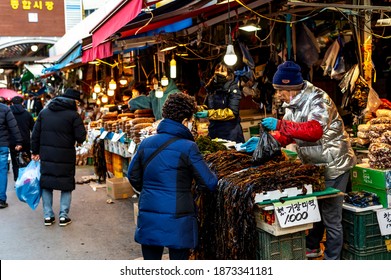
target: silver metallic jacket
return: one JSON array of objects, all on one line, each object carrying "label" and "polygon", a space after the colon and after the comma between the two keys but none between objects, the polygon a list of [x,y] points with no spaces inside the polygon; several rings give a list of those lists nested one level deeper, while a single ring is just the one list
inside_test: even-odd
[{"label": "silver metallic jacket", "polygon": [[296,122],[306,122],[311,120],[315,120],[319,122],[323,129],[323,135],[321,139],[315,142],[308,142],[298,139],[294,139],[298,147],[298,155],[303,163],[318,164],[326,164],[326,172],[325,176],[326,180],[334,179],[351,169],[355,165],[356,161],[355,153],[351,147],[349,137],[344,128],[343,120],[340,116],[334,103],[326,93],[309,82],[305,80],[304,89],[292,99],[289,104],[284,103],[285,111],[284,119]]}]

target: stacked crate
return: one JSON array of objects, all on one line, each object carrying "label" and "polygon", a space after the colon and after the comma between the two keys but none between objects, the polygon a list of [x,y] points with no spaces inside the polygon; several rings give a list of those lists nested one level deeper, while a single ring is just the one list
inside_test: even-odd
[{"label": "stacked crate", "polygon": [[347,260],[391,260],[391,252],[387,251],[388,236],[382,236],[375,211],[354,212],[343,208],[343,218],[342,222],[344,235],[344,243],[341,258]]}]

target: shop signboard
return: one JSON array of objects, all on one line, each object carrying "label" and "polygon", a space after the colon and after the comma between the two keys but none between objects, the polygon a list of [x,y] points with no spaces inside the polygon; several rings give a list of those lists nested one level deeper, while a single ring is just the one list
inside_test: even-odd
[{"label": "shop signboard", "polygon": [[285,228],[300,225],[317,222],[321,220],[318,203],[316,197],[308,197],[292,200],[287,201],[283,203],[279,202],[273,203],[275,211],[276,216],[281,228]]}]

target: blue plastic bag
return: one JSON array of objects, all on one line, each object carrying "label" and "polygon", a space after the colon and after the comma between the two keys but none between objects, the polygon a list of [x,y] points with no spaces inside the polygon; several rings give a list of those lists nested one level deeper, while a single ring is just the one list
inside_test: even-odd
[{"label": "blue plastic bag", "polygon": [[34,210],[36,209],[39,204],[42,192],[40,186],[40,162],[32,160],[25,168],[19,168],[19,175],[17,180],[15,184],[15,188],[16,194],[19,200],[26,203]]}]

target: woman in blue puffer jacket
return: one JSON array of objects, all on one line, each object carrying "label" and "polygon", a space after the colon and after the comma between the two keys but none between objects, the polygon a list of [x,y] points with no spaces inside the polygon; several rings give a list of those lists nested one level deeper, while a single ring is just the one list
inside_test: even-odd
[{"label": "woman in blue puffer jacket", "polygon": [[163,118],[157,129],[157,134],[143,140],[129,166],[128,173],[129,181],[136,190],[141,192],[139,199],[139,212],[135,237],[135,241],[141,244],[144,259],[157,260],[161,259],[164,247],[168,247],[170,259],[188,259],[190,250],[198,245],[198,228],[194,200],[191,191],[194,179],[199,188],[204,188],[214,192],[217,184],[217,177],[208,167],[197,146],[191,133],[192,120],[195,109],[195,102],[193,98],[182,93],[176,93],[168,96],[162,110]]}]

